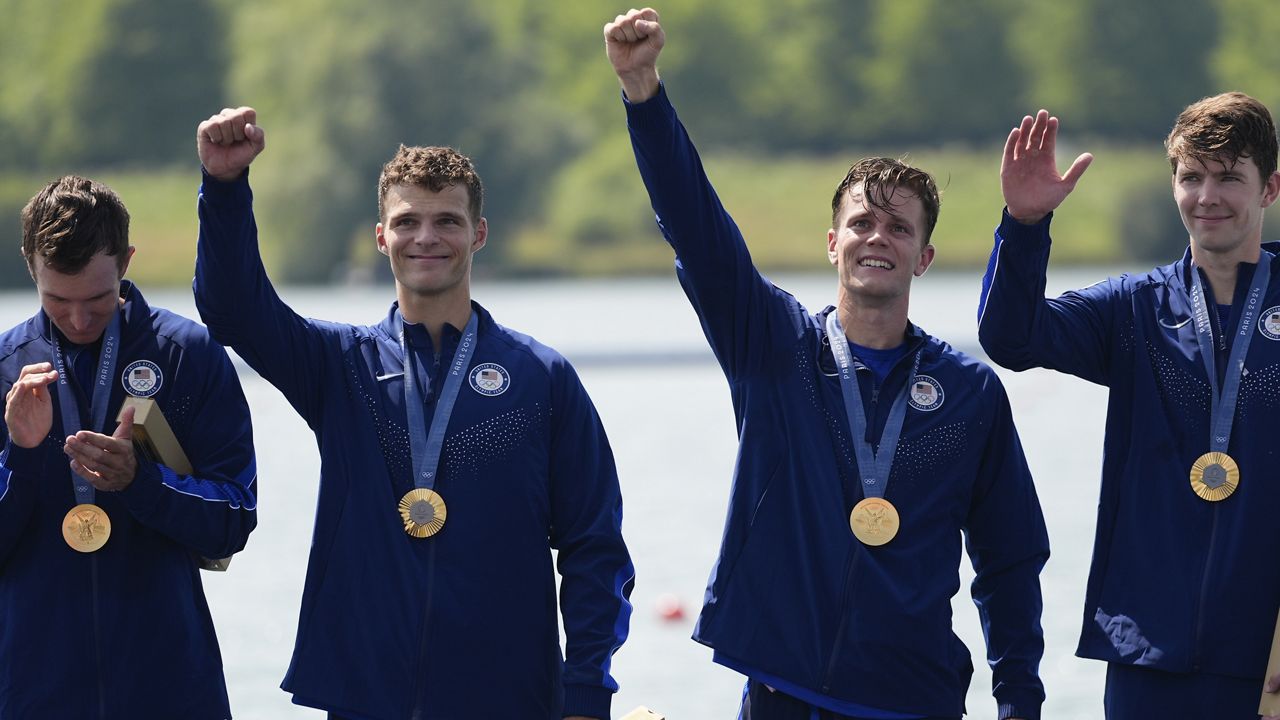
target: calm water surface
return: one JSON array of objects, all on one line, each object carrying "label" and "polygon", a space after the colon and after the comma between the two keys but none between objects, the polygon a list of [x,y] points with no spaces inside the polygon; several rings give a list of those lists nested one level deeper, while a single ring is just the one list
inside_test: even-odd
[{"label": "calm water surface", "polygon": [[[602,417],[614,449],[625,498],[624,529],[637,570],[631,637],[614,658],[613,673],[622,686],[614,702],[615,717],[642,703],[676,720],[735,718],[743,677],[710,663],[711,652],[689,638],[722,531],[736,442],[726,383],[706,345],[694,315],[673,277],[651,279],[522,283],[476,282],[476,297],[502,323],[532,335],[563,352],[575,364]],[[203,574],[223,653],[233,711],[239,719],[321,718],[320,712],[294,706],[278,687],[289,662],[312,527],[319,463],[312,434],[274,389],[241,364],[241,377],[253,412],[260,474],[258,528],[226,574]],[[1102,388],[1045,371],[1001,372],[1046,514],[1053,554],[1042,576],[1046,651],[1041,671],[1049,693],[1044,716],[1065,720],[1100,718],[1103,664],[1073,657],[1094,530],[1105,398]],[[932,274],[916,281],[911,317],[920,326],[967,352],[979,354],[974,321],[978,289],[977,274]],[[381,320],[394,294],[390,288],[358,289],[284,289],[283,297],[303,315],[362,323]],[[972,718],[996,716],[980,627],[967,588],[973,570],[961,567],[963,590],[953,601],[956,629],[974,655],[975,673],[967,702]],[[815,311],[834,300],[834,277],[778,277],[777,282]],[[0,328],[28,318],[37,305],[34,291],[0,294]],[[195,316],[189,291],[147,292],[150,303]],[[1100,280],[1106,271],[1074,272],[1051,276],[1051,292]],[[682,599],[684,620],[663,621],[654,601],[667,592]]]}]

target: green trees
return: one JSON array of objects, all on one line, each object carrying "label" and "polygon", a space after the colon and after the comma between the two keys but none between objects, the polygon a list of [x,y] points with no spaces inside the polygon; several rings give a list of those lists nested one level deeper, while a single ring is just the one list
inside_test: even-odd
[{"label": "green trees", "polygon": [[[0,208],[20,207],[23,193],[60,172],[141,171],[194,165],[191,139],[196,122],[229,103],[254,105],[268,134],[268,151],[253,169],[264,247],[277,277],[292,282],[326,282],[373,260],[374,186],[380,166],[400,143],[454,145],[475,158],[487,183],[491,238],[482,267],[557,272],[571,253],[591,257],[579,267],[620,270],[631,266],[627,237],[650,242],[648,213],[626,150],[616,83],[603,57],[600,27],[624,6],[515,0],[485,4],[459,0],[275,0],[0,0],[0,190]],[[1271,40],[1280,30],[1273,0],[1224,0],[1220,3],[982,0],[961,3],[937,0],[669,0],[661,9],[670,40],[660,67],[704,152],[770,163],[960,145],[991,152],[1021,115],[1043,106],[1059,114],[1074,141],[1129,142],[1155,150],[1177,110],[1202,96],[1237,87],[1272,103],[1280,102],[1280,52]],[[16,218],[0,222],[0,246],[16,244]],[[1155,188],[1123,191],[1159,197]]]}]

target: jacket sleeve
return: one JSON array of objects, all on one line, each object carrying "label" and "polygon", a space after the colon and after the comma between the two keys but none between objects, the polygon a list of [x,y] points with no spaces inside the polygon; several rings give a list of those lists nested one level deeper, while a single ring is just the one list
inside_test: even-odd
[{"label": "jacket sleeve", "polygon": [[278,389],[312,427],[316,427],[324,394],[321,382],[324,370],[323,333],[314,324],[298,315],[280,299],[267,276],[258,247],[258,233],[252,207],[252,194],[246,173],[240,179],[224,183],[204,174],[198,204],[200,224],[195,277],[193,284],[196,307],[214,340],[234,350],[256,371]]},{"label": "jacket sleeve", "polygon": [[1048,538],[1042,512],[1016,431],[1006,394],[994,372],[987,370],[983,395],[993,403],[983,456],[965,526],[966,547],[976,574],[971,589],[986,640],[988,662],[993,672],[993,692],[999,707],[998,718],[1038,719],[1045,694],[1038,670],[1044,647],[1041,617],[1043,603],[1038,576],[1049,556]]},{"label": "jacket sleeve", "polygon": [[789,331],[803,324],[804,310],[791,296],[777,289],[757,272],[741,232],[721,203],[704,170],[694,146],[661,85],[658,94],[642,103],[625,103],[630,134],[637,165],[649,195],[661,233],[675,251],[678,277],[695,310],[716,357],[731,380],[756,371],[769,356],[771,333]]},{"label": "jacket sleeve", "polygon": [[981,345],[995,363],[1014,370],[1042,367],[1069,373],[1098,384],[1108,384],[1113,328],[1122,294],[1121,280],[1110,279],[1080,290],[1068,292],[1055,299],[1045,299],[1046,273],[1050,248],[1049,228],[1051,216],[1034,225],[1023,225],[1005,213],[995,235],[995,243],[984,278],[978,313],[978,332]]},{"label": "jacket sleeve", "polygon": [[[211,342],[199,349],[188,348],[180,381],[195,384],[189,396],[194,408],[187,422],[173,429],[194,470],[190,475],[181,474],[164,465],[140,458],[134,481],[119,494],[137,521],[163,534],[204,557],[214,559],[229,557],[245,547],[249,533],[256,527],[256,463],[249,410],[237,376],[224,350]],[[202,351],[205,356],[197,360],[189,356]]]},{"label": "jacket sleeve", "polygon": [[15,546],[27,531],[34,512],[38,483],[43,480],[45,459],[48,452],[43,445],[29,449],[14,445],[9,437],[2,417],[0,417],[0,428],[4,429],[5,446],[0,453],[0,573],[2,573]]},{"label": "jacket sleeve", "polygon": [[560,358],[552,367],[553,388],[550,449],[551,524],[550,543],[558,551],[557,566],[561,576],[560,605],[566,639],[564,674],[564,714],[609,719],[611,696],[619,687],[610,674],[611,657],[627,638],[632,607],[628,600],[634,584],[634,570],[621,533],[622,501],[614,460],[603,426],[584,388],[568,362]]}]

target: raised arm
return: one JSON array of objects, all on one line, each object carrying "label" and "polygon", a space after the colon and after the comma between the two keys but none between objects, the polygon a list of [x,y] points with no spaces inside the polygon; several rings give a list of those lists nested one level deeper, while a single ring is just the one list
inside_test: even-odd
[{"label": "raised arm", "polygon": [[256,112],[250,107],[228,108],[198,125],[197,147],[204,174],[198,207],[200,226],[194,287],[197,310],[216,341],[235,350],[251,367],[278,388],[309,423],[318,416],[318,407],[324,396],[319,385],[324,358],[322,334],[313,324],[296,314],[279,298],[266,273],[259,250],[252,194],[247,178],[250,164],[265,148],[265,132],[256,125]]},{"label": "raised arm", "polygon": [[1005,145],[1001,169],[1001,183],[1007,208],[995,233],[995,241],[983,282],[978,312],[979,340],[990,357],[1000,365],[1017,370],[1042,366],[1070,373],[1099,384],[1107,384],[1113,322],[1120,298],[1119,285],[1111,280],[1055,299],[1044,298],[1050,245],[1049,227],[1052,213],[1073,190],[1093,158],[1089,153],[1079,155],[1065,174],[1058,174],[1056,159],[1057,119],[1041,109],[1034,118],[1027,116],[1012,130]]},{"label": "raised arm", "polygon": [[[666,39],[655,10],[632,10],[604,27],[606,53],[626,93],[626,114],[635,157],[662,234],[676,252],[678,277],[699,316],[703,329],[721,366],[730,377],[739,378],[763,368],[773,359],[769,349],[776,346],[774,333],[795,334],[803,319],[803,309],[789,296],[775,288],[757,272],[741,232],[716,195],[695,148],[658,79],[656,63]],[[826,244],[815,237],[815,253]]]}]

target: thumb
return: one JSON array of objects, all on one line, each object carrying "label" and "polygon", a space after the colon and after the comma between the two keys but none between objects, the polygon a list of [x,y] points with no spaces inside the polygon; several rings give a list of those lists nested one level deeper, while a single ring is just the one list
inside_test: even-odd
[{"label": "thumb", "polygon": [[258,125],[250,123],[245,125],[244,131],[246,138],[250,141],[256,152],[261,152],[265,147],[265,131]]},{"label": "thumb", "polygon": [[1077,182],[1093,161],[1093,156],[1089,153],[1084,153],[1079,156],[1076,159],[1063,177],[1063,181],[1067,183],[1073,188]]},{"label": "thumb", "polygon": [[113,434],[113,439],[132,440],[133,423],[136,412],[136,407],[129,407],[124,410],[121,416],[118,426]]}]

